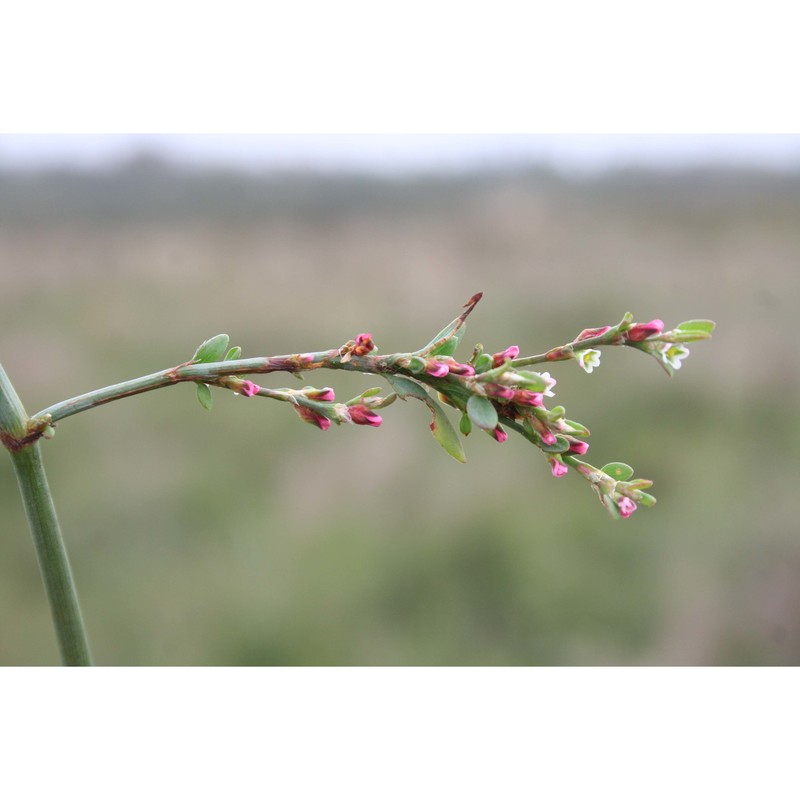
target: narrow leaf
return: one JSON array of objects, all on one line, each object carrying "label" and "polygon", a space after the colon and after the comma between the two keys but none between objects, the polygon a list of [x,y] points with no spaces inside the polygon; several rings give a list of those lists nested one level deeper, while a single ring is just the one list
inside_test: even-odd
[{"label": "narrow leaf", "polygon": [[519,385],[526,389],[538,392],[545,392],[549,385],[547,381],[542,375],[538,373],[520,370],[516,370],[518,376],[520,376]]},{"label": "narrow leaf", "polygon": [[449,343],[464,325],[466,319],[482,296],[482,293],[477,293],[464,306],[465,310],[454,320],[446,326],[424,347],[417,351],[418,353],[428,355],[435,353],[446,355],[451,355],[458,343],[458,341],[451,352],[445,353],[441,348]]},{"label": "narrow leaf", "polygon": [[715,323],[710,320],[691,320],[682,323],[677,326],[675,330],[682,331],[701,332],[710,335],[715,330]]},{"label": "narrow leaf", "polygon": [[210,411],[213,403],[213,397],[210,389],[208,385],[203,383],[196,383],[197,398],[203,408]]},{"label": "narrow leaf", "polygon": [[224,360],[226,361],[235,360],[239,358],[243,349],[239,345],[231,348],[225,356]]},{"label": "narrow leaf", "polygon": [[636,494],[637,501],[642,505],[646,507],[653,507],[656,503],[656,498],[652,495],[642,491],[638,491]]},{"label": "narrow leaf", "polygon": [[425,401],[430,398],[422,386],[414,381],[404,377],[395,375],[384,375],[386,379],[395,391],[400,399],[405,400],[408,396],[416,397]]},{"label": "narrow leaf", "polygon": [[387,375],[385,377],[399,397],[404,400],[412,396],[426,403],[434,416],[430,426],[433,435],[446,451],[458,461],[465,463],[466,459],[463,448],[455,430],[441,407],[427,392],[420,384],[401,376]]},{"label": "narrow leaf", "polygon": [[577,422],[571,420],[565,419],[564,422],[570,429],[568,432],[574,435],[581,436],[589,436],[590,432],[588,428]]},{"label": "narrow leaf", "polygon": [[471,395],[467,403],[467,412],[471,421],[477,426],[485,430],[493,430],[498,424],[498,416],[497,411],[492,403],[488,398],[477,395]]},{"label": "narrow leaf", "polygon": [[598,495],[602,504],[613,519],[619,520],[621,516],[618,507],[610,495],[606,494],[602,494],[598,492]]},{"label": "narrow leaf", "polygon": [[462,325],[453,335],[453,336],[442,344],[431,351],[431,355],[452,356],[455,352],[463,336],[466,329],[466,324],[462,324]]},{"label": "narrow leaf", "polygon": [[396,400],[398,396],[395,392],[391,392],[379,402],[369,407],[375,410],[382,409],[392,404]]},{"label": "narrow leaf", "polygon": [[440,405],[433,400],[429,398],[433,414],[433,420],[430,426],[433,436],[449,455],[461,463],[466,463],[466,457],[460,440],[449,419]]},{"label": "narrow leaf", "polygon": [[462,414],[459,425],[461,433],[466,437],[471,433],[472,429],[472,422],[467,414]]}]

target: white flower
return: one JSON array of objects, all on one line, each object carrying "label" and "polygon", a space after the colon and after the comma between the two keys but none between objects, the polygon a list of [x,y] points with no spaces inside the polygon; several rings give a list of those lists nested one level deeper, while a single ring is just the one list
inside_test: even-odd
[{"label": "white flower", "polygon": [[553,397],[555,396],[552,389],[557,383],[556,379],[552,378],[549,372],[540,373],[541,377],[545,379],[547,385],[545,391],[543,392],[544,396]]},{"label": "white flower", "polygon": [[595,367],[599,366],[600,362],[600,351],[593,349],[576,351],[574,355],[579,364],[587,373],[591,373]]},{"label": "white flower", "polygon": [[676,370],[681,367],[681,360],[689,356],[690,352],[688,348],[682,344],[666,343],[659,349],[660,356],[664,363]]}]

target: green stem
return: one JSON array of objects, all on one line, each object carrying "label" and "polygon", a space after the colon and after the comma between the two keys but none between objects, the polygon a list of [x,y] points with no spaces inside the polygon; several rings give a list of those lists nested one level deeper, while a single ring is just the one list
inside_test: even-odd
[{"label": "green stem", "polygon": [[310,361],[301,361],[298,355],[265,357],[199,364],[184,364],[155,373],[106,387],[57,403],[34,414],[32,420],[41,421],[46,419],[52,423],[81,412],[115,400],[189,381],[211,383],[223,376],[234,375],[266,373],[278,371],[298,372],[323,367],[346,369],[356,369],[353,365],[339,363],[338,349],[309,354]]},{"label": "green stem", "polygon": [[63,664],[67,666],[87,666],[91,664],[88,644],[73,578],[42,461],[39,441],[10,454],[24,503],[29,526],[31,530],[57,636]]},{"label": "green stem", "polygon": [[89,648],[71,570],[43,465],[39,441],[25,441],[30,428],[27,414],[4,370],[0,367],[0,433],[12,460],[34,542],[63,662],[67,666],[90,665]]}]

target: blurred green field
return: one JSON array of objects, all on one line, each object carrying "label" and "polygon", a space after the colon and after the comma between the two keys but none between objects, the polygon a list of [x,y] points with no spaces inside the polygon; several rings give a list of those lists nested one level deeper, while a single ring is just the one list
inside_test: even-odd
[{"label": "blurred green field", "polygon": [[[190,173],[144,158],[109,173],[0,173],[0,358],[30,414],[66,397],[186,361],[200,341],[224,330],[248,357],[335,347],[362,331],[372,332],[382,352],[419,348],[478,290],[486,293],[467,326],[465,356],[478,340],[492,351],[517,343],[526,355],[566,341],[585,327],[616,322],[629,309],[639,320],[711,318],[719,323],[713,341],[691,345],[692,354],[673,380],[638,352],[609,350],[591,376],[568,363],[554,367],[558,402],[593,431],[588,459],[598,465],[620,459],[654,481],[658,506],[614,523],[577,475],[554,481],[538,451],[514,435],[503,446],[474,433],[466,442],[468,464],[447,457],[428,433],[428,412],[419,404],[394,404],[379,430],[344,425],[324,433],[300,422],[287,406],[217,393],[211,414],[200,408],[189,385],[130,398],[63,421],[43,449],[97,663],[110,665],[495,665],[800,664],[800,433],[796,320],[800,283],[800,176],[734,171],[622,172],[577,180],[536,169],[395,180],[336,175]],[[0,458],[0,664],[56,664],[58,655],[35,558],[8,458]],[[313,376],[345,398],[380,382],[370,378],[333,373]],[[285,386],[293,379],[275,374],[264,385]]]}]

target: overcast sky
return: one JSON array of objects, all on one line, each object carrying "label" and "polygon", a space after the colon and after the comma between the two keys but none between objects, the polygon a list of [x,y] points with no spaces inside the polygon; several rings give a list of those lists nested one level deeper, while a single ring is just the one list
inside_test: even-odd
[{"label": "overcast sky", "polygon": [[146,150],[183,163],[202,165],[224,165],[247,169],[286,167],[335,169],[350,168],[392,173],[420,170],[446,170],[536,162],[569,171],[601,170],[613,166],[641,165],[662,168],[700,164],[714,164],[792,169],[800,169],[800,136],[780,135],[669,135],[596,135],[322,135],[114,135],[13,135],[0,135],[0,166],[41,168],[52,165],[98,167],[113,164]]}]

